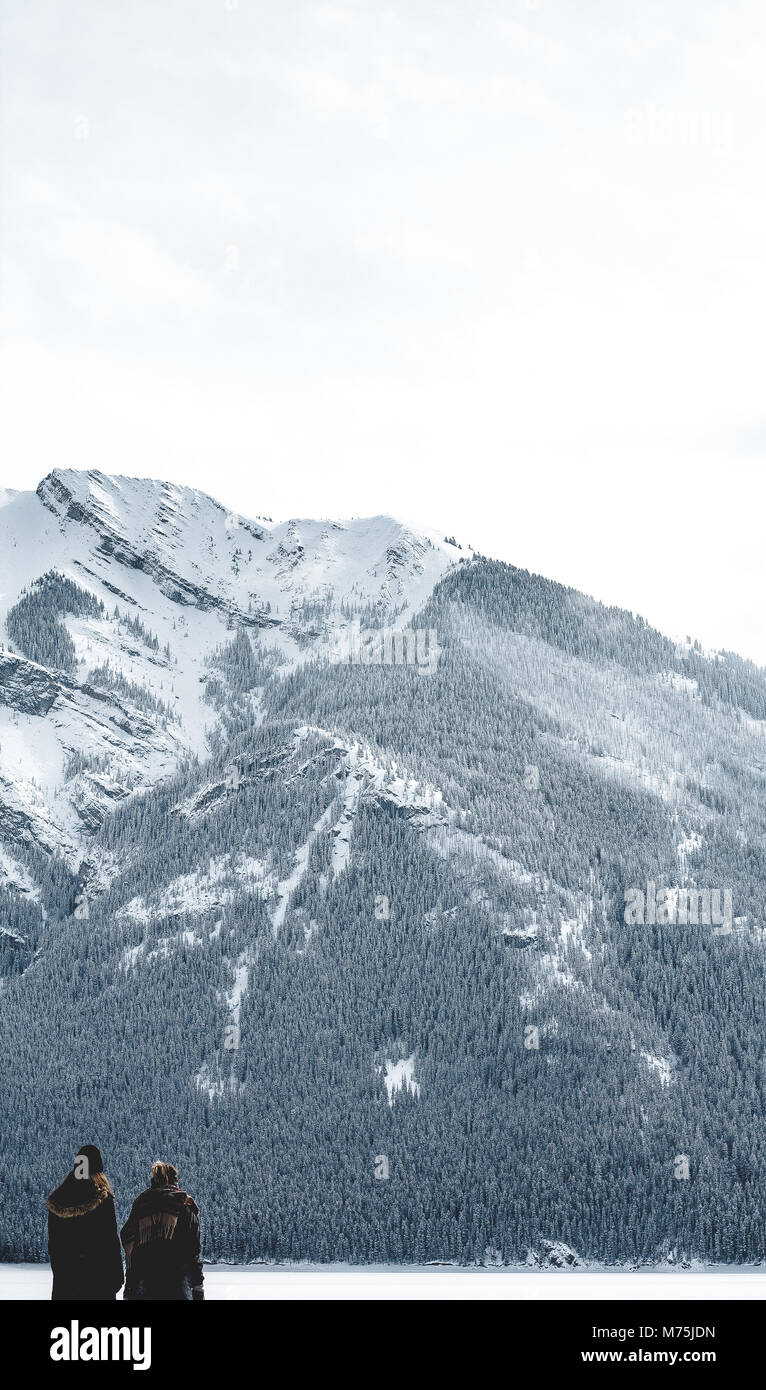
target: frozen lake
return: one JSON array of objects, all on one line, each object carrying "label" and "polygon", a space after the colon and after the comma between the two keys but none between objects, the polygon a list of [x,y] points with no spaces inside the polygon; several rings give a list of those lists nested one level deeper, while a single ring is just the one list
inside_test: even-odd
[{"label": "frozen lake", "polygon": [[[237,1266],[213,1265],[205,1267],[206,1299],[227,1301],[312,1300],[407,1300],[502,1300],[521,1301],[552,1300],[766,1300],[766,1267],[706,1266],[685,1270],[668,1268],[633,1270],[617,1269],[533,1270],[459,1269],[444,1267],[417,1267],[373,1266],[362,1268],[343,1265],[311,1266]],[[51,1278],[49,1265],[0,1264],[0,1300],[46,1300],[50,1298]]]}]

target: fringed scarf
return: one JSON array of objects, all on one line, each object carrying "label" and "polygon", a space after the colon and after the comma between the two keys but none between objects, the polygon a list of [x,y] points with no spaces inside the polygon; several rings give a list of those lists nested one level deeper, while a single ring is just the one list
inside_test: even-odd
[{"label": "fringed scarf", "polygon": [[135,1200],[130,1215],[121,1232],[121,1238],[126,1256],[126,1265],[130,1268],[131,1257],[136,1246],[143,1246],[158,1241],[171,1241],[175,1234],[179,1218],[187,1207],[194,1220],[198,1217],[198,1208],[192,1197],[177,1187],[149,1188]]}]

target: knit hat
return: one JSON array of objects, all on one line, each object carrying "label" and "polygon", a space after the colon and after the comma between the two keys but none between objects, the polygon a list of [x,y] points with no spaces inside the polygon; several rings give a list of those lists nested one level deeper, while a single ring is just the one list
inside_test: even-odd
[{"label": "knit hat", "polygon": [[[93,1177],[103,1172],[103,1166],[102,1157],[99,1149],[92,1145],[83,1145],[75,1157],[75,1169],[78,1177],[85,1178]],[[85,1158],[87,1166],[77,1161]]]}]

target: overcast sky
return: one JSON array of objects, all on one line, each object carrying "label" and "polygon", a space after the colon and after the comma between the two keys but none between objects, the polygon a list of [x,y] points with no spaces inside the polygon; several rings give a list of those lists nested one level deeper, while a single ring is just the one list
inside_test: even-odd
[{"label": "overcast sky", "polygon": [[32,487],[55,465],[163,477],[205,489],[245,514],[342,516],[391,511],[639,612],[666,630],[766,660],[764,517],[766,260],[766,4],[692,0],[340,0],[337,4],[278,0],[3,0],[2,49],[2,487]]}]

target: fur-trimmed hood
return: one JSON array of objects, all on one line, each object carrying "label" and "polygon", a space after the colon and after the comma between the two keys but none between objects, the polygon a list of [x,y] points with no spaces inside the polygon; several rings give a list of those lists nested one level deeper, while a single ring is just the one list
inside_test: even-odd
[{"label": "fur-trimmed hood", "polygon": [[77,1178],[72,1171],[64,1180],[49,1196],[46,1202],[46,1207],[51,1214],[62,1219],[80,1217],[93,1211],[114,1194],[105,1174],[100,1173],[88,1178]]}]

